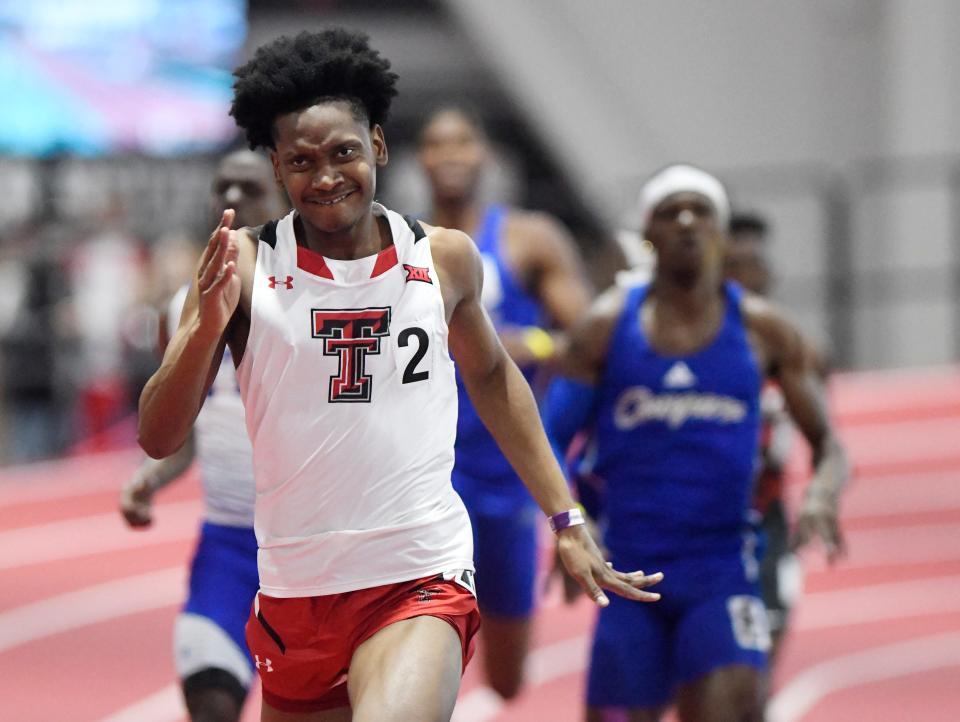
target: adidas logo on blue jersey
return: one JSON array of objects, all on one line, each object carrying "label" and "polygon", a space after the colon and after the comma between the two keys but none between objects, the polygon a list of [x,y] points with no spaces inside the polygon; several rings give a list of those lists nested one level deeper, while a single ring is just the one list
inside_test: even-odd
[{"label": "adidas logo on blue jersey", "polygon": [[697,379],[688,366],[682,361],[677,361],[663,377],[663,386],[666,388],[688,388],[693,386],[697,383]]}]

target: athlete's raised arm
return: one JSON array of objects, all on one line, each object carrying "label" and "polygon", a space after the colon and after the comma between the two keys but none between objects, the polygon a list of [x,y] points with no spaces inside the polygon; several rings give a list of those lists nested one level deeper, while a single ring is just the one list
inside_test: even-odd
[{"label": "athlete's raised arm", "polygon": [[793,540],[794,549],[803,545],[816,536],[821,538],[828,557],[832,562],[843,550],[843,540],[839,523],[839,498],[848,480],[849,470],[846,454],[833,429],[828,411],[822,373],[816,352],[793,325],[766,301],[757,297],[748,297],[744,306],[752,327],[763,340],[772,374],[780,385],[790,416],[811,447],[814,473],[808,486],[797,519]]},{"label": "athlete's raised arm", "polygon": [[610,569],[583,525],[564,526],[571,520],[563,515],[576,507],[545,435],[534,398],[523,376],[504,350],[480,301],[483,278],[482,262],[472,241],[462,232],[436,228],[429,231],[431,249],[440,278],[449,329],[449,344],[472,402],[484,423],[545,514],[557,521],[559,552],[567,569],[601,607],[609,603],[601,587],[626,597],[643,601],[655,601],[660,595],[641,590],[660,581],[660,574],[623,573]]},{"label": "athlete's raised arm", "polygon": [[219,366],[226,341],[225,332],[240,299],[241,281],[237,271],[239,249],[238,232],[230,229],[234,219],[234,210],[227,209],[213,233],[198,264],[197,276],[188,292],[178,328],[167,347],[160,367],[147,382],[140,397],[139,412],[138,442],[147,454],[158,459],[171,455],[186,441],[207,392]]}]

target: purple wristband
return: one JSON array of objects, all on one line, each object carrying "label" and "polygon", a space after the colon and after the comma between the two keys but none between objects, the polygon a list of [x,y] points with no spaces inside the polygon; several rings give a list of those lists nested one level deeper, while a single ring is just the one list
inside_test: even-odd
[{"label": "purple wristband", "polygon": [[580,508],[574,508],[548,517],[548,522],[551,529],[555,534],[564,529],[574,526],[585,524],[584,514]]}]

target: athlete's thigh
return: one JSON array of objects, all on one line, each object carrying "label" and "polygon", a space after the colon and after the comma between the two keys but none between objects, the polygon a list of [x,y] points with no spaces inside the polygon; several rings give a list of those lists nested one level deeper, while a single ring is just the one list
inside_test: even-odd
[{"label": "athlete's thigh", "polygon": [[529,648],[532,624],[529,617],[514,619],[485,614],[480,632],[483,642],[481,648],[487,680],[490,686],[504,698],[509,699],[517,695],[522,687],[524,664]]},{"label": "athlete's thigh", "polygon": [[459,687],[462,670],[462,649],[459,634],[447,621],[431,616],[419,616],[394,623],[382,629],[360,645],[354,653],[348,673],[348,687],[355,722],[446,722],[451,716]]},{"label": "athlete's thigh", "polygon": [[654,605],[624,599],[611,595],[609,606],[600,610],[593,640],[587,686],[587,706],[590,713],[596,715],[607,709],[657,710],[670,701],[673,661],[671,654],[673,629],[663,610]]},{"label": "athlete's thigh", "polygon": [[718,668],[692,682],[680,686],[677,695],[677,712],[681,722],[759,722],[763,719],[761,697],[761,671],[755,667],[740,664]]},{"label": "athlete's thigh", "polygon": [[688,610],[678,624],[673,654],[676,661],[676,681],[682,684],[690,683],[720,668],[737,665],[741,665],[761,670],[766,667],[770,638],[765,609],[759,595],[743,588],[707,598]]},{"label": "athlete's thigh", "polygon": [[770,638],[765,609],[755,583],[745,579],[739,559],[732,559],[726,563],[712,564],[710,571],[717,584],[706,590],[702,599],[688,608],[678,625],[674,654],[677,661],[678,705],[683,722],[719,722],[751,720],[758,714],[761,673],[766,667]]}]

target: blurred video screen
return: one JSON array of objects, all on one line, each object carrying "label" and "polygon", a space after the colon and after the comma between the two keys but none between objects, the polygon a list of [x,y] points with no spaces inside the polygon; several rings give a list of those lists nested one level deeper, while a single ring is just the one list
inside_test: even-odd
[{"label": "blurred video screen", "polygon": [[42,156],[60,153],[99,155],[133,152],[160,155],[206,150],[223,145],[237,133],[228,113],[232,80],[231,73],[247,33],[245,0],[0,0],[0,96],[5,99],[0,117],[0,154]]}]

